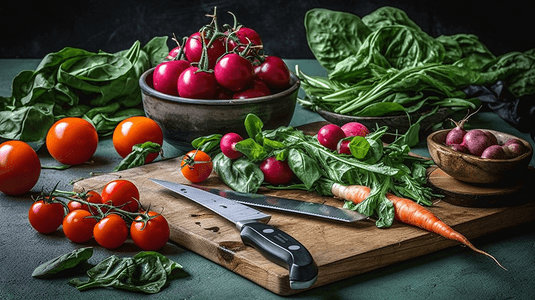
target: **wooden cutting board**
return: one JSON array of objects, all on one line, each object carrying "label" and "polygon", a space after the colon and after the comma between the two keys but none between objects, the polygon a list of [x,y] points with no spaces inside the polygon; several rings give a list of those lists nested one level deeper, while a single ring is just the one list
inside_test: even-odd
[{"label": "wooden cutting board", "polygon": [[[132,181],[140,191],[140,202],[146,207],[151,206],[153,210],[159,211],[164,207],[163,214],[170,224],[172,241],[238,274],[279,295],[290,295],[302,291],[289,289],[288,270],[269,261],[253,248],[243,245],[238,231],[233,224],[199,205],[163,188],[149,180],[151,178],[188,183],[179,170],[180,158],[174,158],[119,172],[89,178],[75,183],[74,191],[93,190],[101,192],[107,182],[120,178]],[[269,223],[286,232],[301,242],[311,253],[319,268],[318,280],[311,288],[320,286],[452,246],[459,247],[458,243],[420,229],[396,222],[393,226],[387,229],[378,229],[372,220],[366,220],[351,225],[317,218],[264,209],[262,210],[273,217]],[[507,207],[478,208],[457,206],[445,201],[438,201],[430,210],[452,227],[470,239],[499,230],[535,220],[535,202],[531,201],[523,204]],[[260,192],[276,196],[326,204],[341,207],[344,202],[331,197],[325,197],[303,191],[265,191]],[[202,184],[210,187],[228,188],[213,174]],[[321,124],[316,123],[300,128],[304,131],[316,132]],[[482,256],[479,263],[494,264],[492,260]],[[472,252],[467,248],[466,255],[479,255]]]}]

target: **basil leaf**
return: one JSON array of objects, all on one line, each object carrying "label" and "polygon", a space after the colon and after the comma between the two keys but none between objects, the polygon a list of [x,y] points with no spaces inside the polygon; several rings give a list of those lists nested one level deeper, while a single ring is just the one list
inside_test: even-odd
[{"label": "basil leaf", "polygon": [[348,145],[351,153],[355,158],[360,159],[365,158],[370,148],[370,144],[366,138],[361,136],[356,136],[354,137],[353,137]]},{"label": "basil leaf", "polygon": [[100,287],[112,287],[131,291],[148,293],[151,294],[159,292],[167,283],[168,279],[173,271],[177,269],[181,270],[182,266],[172,261],[158,252],[149,251],[140,253],[131,258],[119,258],[116,256],[111,256],[98,264],[87,272],[89,278],[86,282],[79,279],[73,279],[68,282],[80,290],[85,290]]},{"label": "basil leaf", "polygon": [[255,193],[264,181],[264,177],[263,173],[257,165],[250,161],[245,157],[241,157],[235,160],[230,159],[221,152],[213,158],[213,161],[214,170],[225,184],[234,190],[247,193]]},{"label": "basil leaf", "polygon": [[62,271],[65,271],[73,268],[85,262],[92,256],[93,252],[93,248],[89,247],[77,249],[71,252],[57,257],[49,261],[42,264],[35,269],[32,274],[32,277],[37,278],[48,278]]},{"label": "basil leaf", "polygon": [[259,117],[253,114],[248,114],[244,122],[245,128],[250,138],[251,138],[257,141],[257,142],[261,142],[260,138],[263,127],[263,123]]},{"label": "basil leaf", "polygon": [[265,159],[268,155],[268,154],[262,145],[258,144],[253,138],[247,138],[249,139],[242,140],[235,144],[235,149],[243,154],[248,157],[251,161],[255,162],[259,162]]},{"label": "basil leaf", "polygon": [[132,147],[132,152],[127,155],[113,170],[115,172],[127,169],[144,165],[147,157],[151,153],[159,153],[162,148],[159,144],[149,141],[141,144],[137,144]]},{"label": "basil leaf", "polygon": [[314,160],[308,155],[302,151],[293,148],[289,150],[289,155],[287,160],[290,168],[293,172],[305,185],[307,189],[311,189],[317,180],[322,177],[322,173],[320,168],[316,161]]},{"label": "basil leaf", "polygon": [[191,142],[192,148],[197,149],[205,152],[208,153],[215,149],[215,150],[219,150],[220,143],[222,136],[221,134],[212,134],[212,135],[200,137],[195,139]]}]

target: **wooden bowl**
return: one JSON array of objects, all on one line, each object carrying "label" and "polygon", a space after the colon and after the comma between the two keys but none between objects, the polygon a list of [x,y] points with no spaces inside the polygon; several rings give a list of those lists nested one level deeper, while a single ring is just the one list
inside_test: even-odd
[{"label": "wooden bowl", "polygon": [[165,141],[180,149],[191,148],[191,141],[198,137],[214,134],[225,134],[229,132],[234,132],[246,137],[246,131],[244,125],[244,121],[248,113],[253,113],[259,117],[264,124],[264,129],[275,129],[281,126],[288,126],[294,114],[300,83],[299,79],[292,73],[290,81],[291,85],[288,89],[271,94],[267,96],[248,99],[213,100],[191,99],[169,95],[156,91],[152,86],[152,78],[154,67],[144,73],[140,78],[139,83],[141,88],[143,105],[146,115],[157,122],[162,129]]},{"label": "wooden bowl", "polygon": [[457,180],[469,183],[485,184],[501,182],[507,182],[517,180],[526,173],[533,153],[533,149],[529,142],[515,136],[502,132],[491,130],[483,130],[493,133],[496,137],[499,144],[504,144],[508,139],[515,138],[521,141],[525,146],[528,151],[517,157],[506,159],[487,159],[459,152],[453,150],[445,144],[446,137],[450,129],[436,131],[430,134],[427,138],[428,149],[431,157],[438,167],[446,173]]}]

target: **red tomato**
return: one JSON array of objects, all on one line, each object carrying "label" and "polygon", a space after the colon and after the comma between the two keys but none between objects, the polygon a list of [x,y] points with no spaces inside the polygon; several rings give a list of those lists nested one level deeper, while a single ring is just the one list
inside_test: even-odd
[{"label": "red tomato", "polygon": [[76,243],[83,243],[89,241],[93,236],[93,229],[97,222],[92,216],[90,212],[85,210],[76,210],[69,213],[63,220],[63,230],[68,239]]},{"label": "red tomato", "polygon": [[263,62],[259,66],[255,67],[255,76],[265,83],[271,88],[276,89],[282,89],[287,88],[290,84],[290,72],[283,60],[278,57],[274,56],[267,56]]},{"label": "red tomato", "polygon": [[177,83],[179,77],[182,72],[190,66],[189,62],[185,60],[171,60],[169,61],[162,62],[156,66],[153,75],[153,83],[154,89],[158,91],[169,95],[178,96]]},{"label": "red tomato", "polygon": [[50,155],[60,163],[68,165],[76,165],[81,164],[89,160],[94,154],[98,145],[98,135],[94,126],[89,122],[82,118],[66,117],[56,122],[50,129],[47,134],[46,141],[46,145]]},{"label": "red tomato", "polygon": [[183,157],[181,164],[181,171],[185,178],[190,181],[194,183],[198,183],[203,181],[207,179],[210,175],[213,168],[213,164],[209,155],[201,150],[192,150]]},{"label": "red tomato", "polygon": [[217,97],[218,88],[218,84],[214,74],[211,72],[199,71],[199,67],[193,66],[185,70],[181,73],[178,80],[177,85],[178,92],[180,96],[185,98],[200,99],[213,99]]},{"label": "red tomato", "polygon": [[27,144],[21,141],[12,140],[0,144],[0,191],[9,195],[18,195],[23,194],[31,190],[37,182],[39,178],[41,170],[40,160],[35,151]]},{"label": "red tomato", "polygon": [[93,235],[97,243],[103,247],[109,249],[114,249],[124,244],[128,236],[128,229],[126,223],[122,217],[116,214],[109,214],[98,222],[93,229]]},{"label": "red tomato", "polygon": [[139,208],[139,203],[135,200],[139,200],[139,192],[136,186],[131,182],[127,180],[115,180],[108,183],[104,188],[101,194],[102,199],[102,203],[112,205],[118,207],[123,210],[133,212],[137,212]]},{"label": "red tomato", "polygon": [[214,74],[218,84],[227,89],[233,91],[238,91],[243,89],[252,82],[254,75],[254,70],[250,61],[243,57],[235,53],[229,53],[220,58],[217,62],[214,68]]},{"label": "red tomato", "polygon": [[155,251],[161,249],[167,242],[169,240],[170,232],[169,226],[167,220],[161,215],[150,210],[147,214],[151,217],[146,223],[146,225],[141,221],[143,217],[139,216],[132,222],[130,229],[130,234],[132,239],[137,246],[146,251]]},{"label": "red tomato", "polygon": [[[91,203],[99,204],[102,204],[102,199],[99,193],[94,191],[88,191],[87,194],[88,198],[84,200]],[[69,212],[71,212],[77,209],[81,209],[89,211],[89,209],[88,205],[75,201],[69,201],[68,206]],[[93,207],[92,206],[91,211],[92,212],[96,214],[98,212],[97,208]]]},{"label": "red tomato", "polygon": [[57,202],[50,203],[42,200],[37,200],[39,201],[34,202],[30,208],[28,214],[28,218],[31,225],[35,230],[41,233],[46,234],[56,231],[58,227],[62,224],[65,212],[64,208],[62,204]]},{"label": "red tomato", "polygon": [[[201,57],[203,48],[202,39],[200,32],[196,32],[191,35],[186,41],[184,47],[184,53],[186,57],[189,62],[199,62]],[[219,38],[214,41],[211,46],[207,49],[207,53],[209,62],[209,68],[213,69],[215,65],[218,58],[226,52],[226,48],[224,38]],[[205,36],[204,40],[206,45],[207,45],[211,39]]]},{"label": "red tomato", "polygon": [[[115,129],[112,138],[114,147],[119,155],[124,158],[125,157],[132,152],[132,147],[137,144],[141,144],[148,141],[162,145],[163,143],[163,134],[159,125],[153,120],[147,117],[141,116],[135,116],[126,119],[119,123]],[[146,158],[145,163],[152,162],[158,155],[158,153],[150,153]]]},{"label": "red tomato", "polygon": [[233,94],[233,99],[246,99],[266,96],[271,94],[271,92],[268,86],[263,82],[257,79],[254,79],[252,83],[249,86],[242,90],[237,92]]},{"label": "red tomato", "polygon": [[244,50],[246,46],[239,46],[238,43],[233,39],[237,38],[239,40],[239,44],[241,44],[245,45],[249,44],[249,40],[253,45],[262,45],[262,41],[259,35],[256,31],[252,29],[247,27],[241,26],[235,33],[235,38],[232,38],[228,39],[229,49],[229,50],[233,50],[234,48],[239,47],[238,49],[240,52]]}]

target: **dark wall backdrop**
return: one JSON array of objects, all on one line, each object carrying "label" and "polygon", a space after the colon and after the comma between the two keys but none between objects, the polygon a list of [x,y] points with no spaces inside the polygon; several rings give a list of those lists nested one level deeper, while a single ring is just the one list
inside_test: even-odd
[{"label": "dark wall backdrop", "polygon": [[[258,31],[263,39],[266,53],[284,58],[314,58],[306,43],[303,21],[306,10],[317,7],[350,12],[361,17],[372,12],[382,6],[394,6],[404,10],[423,30],[435,37],[443,34],[468,33],[476,34],[496,55],[511,51],[524,51],[535,47],[535,40],[532,1],[482,1],[458,0],[420,1],[416,0],[394,1],[381,0],[343,1],[256,0],[242,1],[213,1],[181,0],[147,1],[135,0],[59,1],[31,1],[9,0],[0,5],[0,58],[42,58],[48,53],[58,51],[67,46],[93,51],[103,50],[107,52],[114,52],[128,48],[138,39],[143,45],[155,36],[172,36],[173,32],[179,39],[196,31],[210,20],[204,15],[213,11],[213,7],[217,6],[220,23],[232,23],[228,10],[234,12],[241,23]],[[174,46],[169,39],[169,47]]]}]

